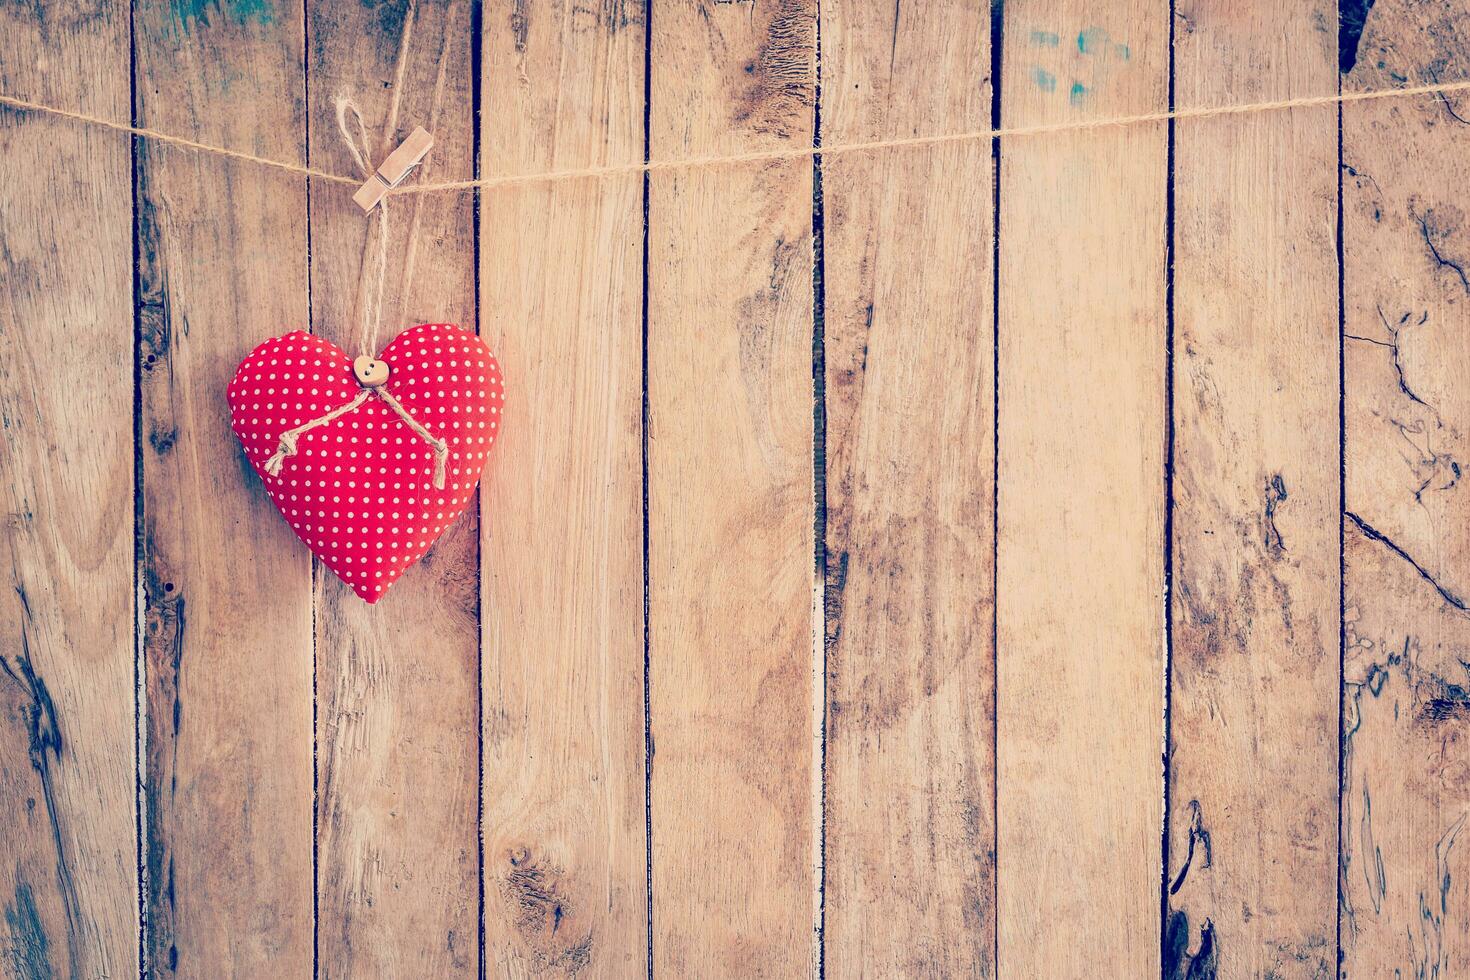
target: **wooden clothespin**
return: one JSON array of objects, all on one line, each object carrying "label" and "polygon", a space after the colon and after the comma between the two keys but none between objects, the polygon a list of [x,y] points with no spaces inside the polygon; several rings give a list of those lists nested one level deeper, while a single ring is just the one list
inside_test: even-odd
[{"label": "wooden clothespin", "polygon": [[414,168],[420,164],[434,143],[431,134],[419,126],[392,152],[354,195],[353,199],[365,213],[370,213],[380,202],[390,189],[398,185]]}]

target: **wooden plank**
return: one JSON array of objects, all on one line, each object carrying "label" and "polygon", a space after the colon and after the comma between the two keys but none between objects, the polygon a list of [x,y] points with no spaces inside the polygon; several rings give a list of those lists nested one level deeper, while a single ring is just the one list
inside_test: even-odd
[{"label": "wooden plank", "polygon": [[[126,976],[137,971],[137,863],[132,431],[131,158],[126,138],[43,116],[0,108],[0,154],[8,174],[0,187],[0,529],[0,567],[7,569],[0,609],[0,731],[0,973],[15,977]],[[8,94],[126,123],[130,117],[128,8],[108,3],[87,14],[9,5],[0,8],[0,87]]]},{"label": "wooden plank", "polygon": [[[263,492],[231,434],[223,392],[241,358],[260,341],[308,324],[306,197],[301,179],[255,166],[148,143],[140,151],[138,234],[145,596],[147,967],[155,976],[304,976],[312,970],[312,621],[309,556]],[[282,160],[304,163],[303,33],[299,13],[264,2],[216,5],[142,4],[135,12],[137,112],[142,125]]]},{"label": "wooden plank", "polygon": [[1342,808],[1341,907],[1342,977],[1465,976],[1470,969],[1470,882],[1465,854],[1470,795],[1466,766],[1466,649],[1470,642],[1470,618],[1415,567],[1415,558],[1396,551],[1397,543],[1351,517],[1346,521],[1345,576],[1349,591],[1346,631],[1344,742],[1346,752]]},{"label": "wooden plank", "polygon": [[[635,175],[610,180],[519,187],[489,192],[482,198],[482,331],[500,359],[507,381],[507,423],[482,495],[483,577],[484,896],[487,973],[494,976],[642,976],[648,949],[644,746],[643,543],[641,443],[643,181]],[[644,6],[604,3],[590,13],[544,0],[487,4],[483,32],[482,173],[494,175],[639,161],[643,154]]]},{"label": "wooden plank", "polygon": [[[1174,548],[1167,881],[1169,886],[1165,976],[1184,975],[1191,963],[1211,963],[1225,976],[1329,976],[1334,965],[1339,603],[1339,459],[1336,222],[1336,118],[1329,108],[1181,122],[1176,135]],[[1223,0],[1193,6],[1175,38],[1176,102],[1187,107],[1285,99],[1333,92],[1335,81],[1331,6]]]},{"label": "wooden plank", "polygon": [[[814,910],[812,753],[813,578],[812,163],[797,161],[656,173],[651,179],[647,316],[648,433],[649,675],[654,756],[651,773],[654,971],[680,976],[739,975],[794,976],[811,970]],[[651,25],[650,156],[659,159],[812,145],[815,4],[808,0],[752,5],[701,1],[659,10]]]},{"label": "wooden plank", "polygon": [[[1346,460],[1344,701],[1340,928],[1343,977],[1470,975],[1470,772],[1464,763],[1470,739],[1470,612],[1470,509],[1461,476],[1470,452],[1470,394],[1466,390],[1470,247],[1461,200],[1470,172],[1464,153],[1470,100],[1458,95],[1342,107]],[[1345,34],[1341,49],[1347,91],[1462,81],[1470,75],[1470,27],[1462,5],[1379,0],[1360,35]]]},{"label": "wooden plank", "polygon": [[[316,571],[318,962],[322,977],[421,975],[440,977],[475,976],[479,960],[478,515],[473,507],[377,605],[368,606],[324,567]],[[367,124],[375,166],[418,125],[432,132],[435,145],[413,181],[465,179],[473,175],[474,116],[469,3],[395,4],[379,8],[313,1],[306,6],[311,163],[335,173],[358,173],[335,120],[335,97],[351,97]],[[455,322],[473,331],[476,321],[473,196],[467,194],[437,194],[389,199],[388,273],[374,354],[407,327],[426,322]],[[351,201],[351,188],[314,183],[311,188],[311,329],[354,355],[360,353],[363,289],[377,260],[377,225]]]},{"label": "wooden plank", "polygon": [[[822,166],[826,406],[828,727],[826,748],[825,963],[833,976],[992,976],[994,972],[993,535],[994,389],[991,149],[988,140],[948,147],[829,158]],[[901,6],[888,10],[857,0],[822,4],[822,142],[830,144],[984,129],[990,123],[990,12],[983,5]]]},{"label": "wooden plank", "polygon": [[[999,957],[1004,972],[1018,976],[1142,976],[1158,973],[1164,550],[1166,132],[1161,123],[1003,141],[1001,152],[1000,209],[997,757]],[[1140,113],[1166,107],[1168,4],[1118,0],[1108,4],[1022,2],[1006,5],[1001,98],[1004,125],[1038,124]],[[1058,943],[1056,930],[1062,926],[1084,943]]]}]

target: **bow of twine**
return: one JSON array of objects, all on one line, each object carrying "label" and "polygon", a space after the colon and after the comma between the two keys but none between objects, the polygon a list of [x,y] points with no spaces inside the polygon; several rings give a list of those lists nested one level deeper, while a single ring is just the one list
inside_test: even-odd
[{"label": "bow of twine", "polygon": [[[265,462],[264,469],[271,476],[278,476],[286,459],[296,454],[299,438],[306,433],[352,412],[373,396],[378,397],[417,435],[432,448],[434,459],[432,486],[441,491],[445,485],[448,451],[447,441],[435,435],[414,417],[390,391],[385,384],[366,386],[349,402],[285,432],[280,436],[277,449]],[[377,205],[377,248],[372,267],[364,270],[367,279],[361,298],[361,314],[358,333],[358,352],[369,357],[374,357],[381,320],[387,270],[386,257],[389,233],[388,202],[386,197]],[[364,120],[356,105],[344,96],[337,96],[334,101],[338,126],[348,150],[366,180],[375,170],[370,158],[370,140]],[[349,115],[356,128],[349,124]]]}]

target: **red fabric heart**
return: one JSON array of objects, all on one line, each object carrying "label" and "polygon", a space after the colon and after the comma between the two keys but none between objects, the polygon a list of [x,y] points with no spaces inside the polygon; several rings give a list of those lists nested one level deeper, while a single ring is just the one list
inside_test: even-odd
[{"label": "red fabric heart", "polygon": [[345,415],[302,433],[274,476],[267,471],[266,462],[280,448],[281,434],[343,407],[364,392],[353,374],[353,359],[332,343],[300,330],[264,342],[242,361],[227,391],[233,429],[269,495],[296,534],[321,561],[369,604],[375,603],[465,509],[499,429],[504,398],[498,363],[478,336],[448,324],[424,324],[404,330],[377,357],[391,368],[386,389],[418,423],[448,446],[443,490],[433,487],[434,449],[375,393]]}]

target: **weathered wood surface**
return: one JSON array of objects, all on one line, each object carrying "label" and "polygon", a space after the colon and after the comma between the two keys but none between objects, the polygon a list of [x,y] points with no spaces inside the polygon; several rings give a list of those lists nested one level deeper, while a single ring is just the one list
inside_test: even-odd
[{"label": "weathered wood surface", "polygon": [[[655,174],[650,181],[647,304],[649,686],[653,753],[651,768],[653,968],[669,975],[801,975],[811,968],[815,911],[812,755],[814,543],[812,163],[799,160],[743,168]],[[794,0],[768,5],[700,3],[655,9],[650,27],[650,155],[661,158],[812,144],[814,126],[816,3]]]},{"label": "weathered wood surface", "polygon": [[[8,177],[0,186],[0,570],[0,789],[0,973],[9,976],[128,976],[137,971],[135,659],[133,637],[133,540],[131,183],[127,141],[60,120],[0,109],[0,152]],[[64,14],[11,5],[0,8],[0,81],[49,104],[125,120],[129,114],[128,8],[109,3],[90,14]]]},{"label": "weathered wood surface", "polygon": [[[507,391],[506,427],[482,492],[485,961],[490,976],[642,976],[649,956],[645,801],[642,402],[643,180],[631,174],[620,179],[488,193],[481,204],[482,331],[512,382]],[[644,147],[644,10],[636,3],[605,5],[591,18],[559,4],[532,0],[486,4],[483,28],[482,172],[493,175],[641,161]]]},{"label": "weathered wood surface", "polygon": [[[373,234],[342,186],[0,109],[0,465],[0,569],[0,976],[151,976],[1154,976],[1455,976],[1470,972],[1469,547],[1463,492],[1470,250],[1460,204],[1470,99],[1454,95],[1166,123],[436,195],[394,198],[382,343],[409,322],[448,319],[479,328],[506,368],[507,426],[473,510],[371,611],[314,566],[235,452],[222,392],[239,359],[262,338],[300,326],[355,347]],[[437,137],[423,180],[510,174],[1052,122],[1322,94],[1470,78],[1470,11],[1448,0],[1333,5],[1113,0],[1105,4],[613,3],[217,0],[102,6],[94,17],[44,2],[0,11],[0,90],[278,159],[354,174],[330,107],[340,92],[361,106],[377,157],[415,124]]]},{"label": "weathered wood surface", "polygon": [[[1180,123],[1175,136],[1172,647],[1165,976],[1217,970],[1221,976],[1326,977],[1335,963],[1339,576],[1337,166],[1337,110],[1327,107]],[[1224,1],[1193,4],[1175,27],[1175,99],[1181,107],[1285,99],[1330,91],[1337,82],[1333,6]]]},{"label": "weathered wood surface", "polygon": [[[306,194],[301,180],[250,165],[144,142],[137,163],[138,337],[142,519],[143,673],[146,763],[142,776],[147,970],[154,976],[304,975],[313,964],[312,604],[310,560],[235,447],[222,394],[239,361],[262,339],[308,325]],[[303,163],[306,129],[301,22],[261,7],[205,8],[139,5],[133,25],[139,124]]]},{"label": "weathered wood surface", "polygon": [[[1470,131],[1470,104],[1463,95],[1390,104],[1344,106],[1342,124],[1346,453],[1345,634],[1340,928],[1344,977],[1470,975],[1470,705],[1470,509],[1462,470],[1470,456],[1470,348],[1465,339],[1470,320],[1470,231],[1465,224],[1464,190],[1470,177],[1464,142]],[[1350,90],[1457,81],[1470,77],[1470,24],[1462,3],[1380,0],[1370,15],[1342,82]]]},{"label": "weathered wood surface", "polygon": [[[1001,971],[1016,976],[1142,976],[1158,973],[1163,661],[1165,378],[1165,267],[1166,131],[1162,123],[1003,143],[999,156],[999,455],[997,591],[998,942]],[[1066,3],[1007,4],[1001,80],[1002,122],[1010,126],[1161,110],[1167,102],[1169,10],[1162,2]],[[1059,942],[1059,928],[1086,942]]]},{"label": "weathered wood surface", "polygon": [[[826,731],[825,966],[831,976],[990,976],[994,975],[993,546],[993,211],[991,146],[981,141],[943,150],[834,158],[822,164],[822,249],[825,356],[827,727]],[[822,4],[822,140],[837,143],[985,128],[991,118],[990,12],[982,5],[877,7],[862,0]]]},{"label": "weathered wood surface", "polygon": [[[478,548],[474,509],[449,529],[422,564],[373,607],[365,606],[339,579],[319,567],[316,571],[317,936],[318,974],[323,977],[408,976],[475,977],[478,967]],[[377,7],[314,1],[306,5],[311,164],[336,173],[354,173],[355,165],[335,120],[335,99],[348,98],[362,113],[375,165],[419,124],[434,134],[433,153],[412,180],[463,179],[473,175],[474,118],[472,95],[470,3],[461,1]],[[362,349],[365,285],[379,246],[376,222],[366,222],[346,187],[313,182],[310,206],[312,330],[353,354],[376,353],[402,329],[424,322],[455,322],[473,331],[476,322],[474,213],[464,199],[444,195],[393,199],[389,205],[388,276],[372,349]]]}]

